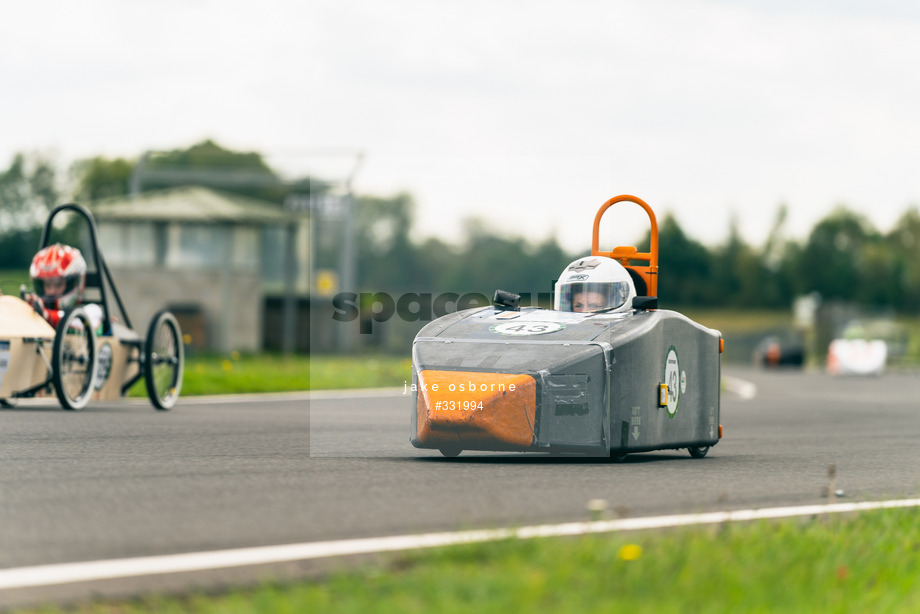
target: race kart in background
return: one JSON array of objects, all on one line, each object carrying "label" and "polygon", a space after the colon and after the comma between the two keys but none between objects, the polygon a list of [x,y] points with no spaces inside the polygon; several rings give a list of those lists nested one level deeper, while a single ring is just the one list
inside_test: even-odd
[{"label": "race kart in background", "polygon": [[[635,290],[631,303],[624,303],[616,314],[604,309],[583,313],[536,308],[519,308],[519,296],[499,291],[492,307],[468,309],[440,317],[426,325],[414,340],[412,352],[413,405],[410,441],[415,447],[437,449],[450,458],[464,450],[580,453],[622,459],[632,452],[686,448],[694,458],[702,458],[723,436],[720,421],[720,367],[723,342],[720,332],[705,327],[676,312],[657,308],[658,256],[658,228],[654,211],[640,198],[626,195],[607,200],[595,216],[591,254],[585,267],[597,266],[611,258],[626,268]],[[598,249],[601,217],[614,204],[631,201],[644,209],[650,221],[650,251],[644,254],[631,246],[618,247],[608,252]],[[577,270],[572,263],[558,280]]]},{"label": "race kart in background", "polygon": [[53,390],[64,409],[77,410],[84,408],[91,400],[110,401],[120,399],[139,379],[144,378],[149,399],[157,410],[169,410],[177,401],[181,388],[184,363],[183,339],[177,320],[168,310],[159,311],[153,318],[143,339],[134,330],[99,247],[97,229],[91,213],[80,205],[71,203],[56,207],[49,215],[42,234],[40,248],[51,245],[54,234],[63,232],[64,222],[74,223],[88,248],[83,250],[87,262],[85,303],[98,304],[102,312],[101,324],[96,329],[84,307],[78,306],[67,311],[55,329],[21,297],[0,295],[0,404],[10,408],[19,399],[48,395]]}]

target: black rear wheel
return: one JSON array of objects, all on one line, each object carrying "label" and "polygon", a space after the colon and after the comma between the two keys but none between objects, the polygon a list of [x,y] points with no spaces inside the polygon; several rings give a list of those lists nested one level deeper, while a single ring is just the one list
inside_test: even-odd
[{"label": "black rear wheel", "polygon": [[89,317],[83,308],[78,307],[66,313],[57,327],[53,345],[51,362],[52,382],[59,401],[65,410],[81,410],[86,406],[91,398],[98,364],[95,338]]},{"label": "black rear wheel", "polygon": [[700,459],[706,456],[711,446],[705,446],[703,447],[692,447],[688,448],[690,455],[694,458]]},{"label": "black rear wheel", "polygon": [[184,362],[184,350],[182,337],[178,322],[171,312],[163,310],[155,315],[149,327],[144,350],[144,376],[149,399],[157,410],[167,410],[174,406],[180,394],[183,376]]}]

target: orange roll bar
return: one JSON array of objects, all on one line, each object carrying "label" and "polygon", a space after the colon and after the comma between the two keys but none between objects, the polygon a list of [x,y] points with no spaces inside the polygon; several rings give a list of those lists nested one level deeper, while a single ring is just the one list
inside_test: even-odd
[{"label": "orange roll bar", "polygon": [[[612,258],[618,261],[625,267],[632,270],[646,282],[648,296],[657,296],[658,264],[658,228],[656,216],[650,206],[641,199],[631,195],[620,195],[606,201],[597,212],[594,223],[592,241],[592,256],[602,256]],[[600,222],[603,215],[612,205],[625,201],[635,203],[644,209],[650,219],[650,252],[639,252],[635,246],[619,246],[610,251],[599,251],[599,236]],[[631,260],[636,260],[648,262],[646,266],[630,264]]]}]

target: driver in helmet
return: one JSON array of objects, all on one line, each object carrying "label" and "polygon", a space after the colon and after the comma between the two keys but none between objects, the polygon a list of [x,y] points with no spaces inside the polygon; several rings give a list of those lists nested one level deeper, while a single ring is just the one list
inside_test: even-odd
[{"label": "driver in helmet", "polygon": [[604,257],[587,257],[575,261],[564,270],[555,286],[555,309],[564,311],[583,312],[624,312],[631,309],[632,300],[636,295],[634,284],[627,270],[615,260]]},{"label": "driver in helmet", "polygon": [[[56,327],[67,310],[82,304],[86,280],[86,263],[80,251],[73,247],[56,243],[40,250],[33,259],[30,268],[30,274],[33,284],[34,293],[24,293],[23,298],[50,324]],[[96,306],[87,306],[97,308],[87,311],[91,319],[96,326],[96,315],[101,321],[101,309]]]}]

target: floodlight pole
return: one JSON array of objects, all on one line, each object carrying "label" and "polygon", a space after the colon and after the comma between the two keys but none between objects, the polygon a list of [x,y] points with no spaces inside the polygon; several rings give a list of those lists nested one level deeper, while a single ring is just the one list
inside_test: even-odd
[{"label": "floodlight pole", "polygon": [[142,155],[138,161],[133,167],[130,180],[129,193],[132,199],[136,199],[139,197],[141,190],[142,176],[144,173],[146,164],[151,154],[150,150],[146,150]]},{"label": "floodlight pole", "polygon": [[[281,348],[284,355],[293,354],[296,344],[297,325],[296,324],[297,303],[296,286],[296,271],[297,267],[296,256],[296,243],[297,227],[292,220],[285,226],[285,246],[284,279],[285,294],[283,303]],[[311,221],[311,234],[312,232],[312,219]]]},{"label": "floodlight pole", "polygon": [[[355,203],[353,187],[354,180],[363,162],[363,152],[358,152],[351,172],[345,180],[344,184],[345,192],[342,200],[343,208],[343,239],[341,257],[341,288],[351,292],[356,286],[356,261],[354,241],[354,223]],[[344,327],[338,327],[340,332],[338,341],[340,352],[349,353],[354,349],[354,335],[349,333]]]}]

